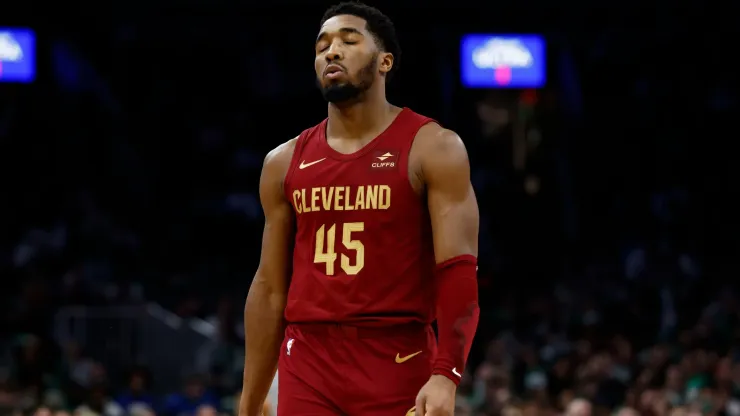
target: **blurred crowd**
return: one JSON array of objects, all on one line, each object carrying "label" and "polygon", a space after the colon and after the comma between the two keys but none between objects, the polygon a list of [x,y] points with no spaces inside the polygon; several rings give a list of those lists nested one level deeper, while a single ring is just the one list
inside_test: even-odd
[{"label": "blurred crowd", "polygon": [[[678,284],[658,284],[642,281],[610,281],[595,273],[579,283],[554,285],[551,291],[528,290],[504,292],[496,301],[487,301],[470,365],[459,390],[457,415],[598,415],[616,412],[621,415],[740,415],[740,299],[729,288],[708,288],[690,277]],[[126,415],[192,415],[233,414],[238,399],[242,356],[237,308],[231,309],[233,315],[202,316],[214,322],[230,320],[235,326],[225,329],[234,337],[216,336],[197,351],[190,362],[181,364],[187,371],[178,390],[155,390],[150,370],[140,366],[122,369],[107,368],[74,342],[58,345],[41,329],[46,306],[66,301],[55,280],[24,283],[24,296],[17,301],[10,317],[15,328],[24,328],[14,335],[0,380],[0,411],[12,414],[64,414],[121,416]],[[219,309],[224,313],[230,310],[231,299],[223,297]]]},{"label": "blurred crowd", "polygon": [[[192,416],[234,414],[240,388],[243,356],[242,305],[259,257],[262,216],[256,190],[262,159],[268,150],[324,117],[324,105],[312,87],[309,56],[292,43],[272,44],[259,30],[269,19],[247,26],[210,17],[174,19],[165,30],[150,22],[111,25],[117,29],[89,28],[50,40],[39,81],[33,86],[0,85],[0,164],[5,206],[0,248],[0,416]],[[552,415],[740,416],[740,293],[734,283],[738,229],[729,158],[707,126],[723,126],[738,103],[728,87],[737,81],[726,65],[701,82],[685,85],[699,74],[675,47],[693,42],[678,21],[660,20],[655,29],[595,29],[577,25],[549,38],[553,50],[550,86],[542,91],[463,91],[449,79],[455,59],[448,42],[428,42],[428,28],[417,33],[411,15],[398,24],[403,43],[413,46],[392,99],[438,119],[461,134],[468,148],[481,212],[480,271],[481,323],[459,393],[457,416]],[[481,16],[459,20],[449,13],[450,27],[473,25]],[[312,33],[304,17],[290,18],[298,33]],[[208,45],[209,59],[192,59],[194,45]],[[698,136],[710,155],[695,153],[691,143]],[[174,331],[188,335],[187,342],[165,342]],[[711,64],[719,53],[710,47],[703,57]],[[116,54],[91,43],[92,37],[114,49]],[[551,17],[537,15],[544,32]],[[235,40],[229,47],[213,47],[226,38]],[[255,73],[255,60],[271,69]],[[509,14],[496,11],[491,19],[505,20]],[[299,72],[292,57],[305,57]],[[433,65],[418,55],[440,57]]]}]

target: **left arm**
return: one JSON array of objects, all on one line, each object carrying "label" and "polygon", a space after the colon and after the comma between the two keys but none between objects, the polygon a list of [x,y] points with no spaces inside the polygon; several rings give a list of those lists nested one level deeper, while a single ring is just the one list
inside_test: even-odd
[{"label": "left arm", "polygon": [[459,384],[476,329],[479,317],[477,274],[479,219],[478,206],[470,178],[470,167],[467,152],[461,139],[455,132],[444,129],[434,123],[423,127],[418,134],[425,137],[418,136],[422,177],[426,188],[428,208],[432,224],[434,250],[437,266],[435,272],[437,320],[438,330],[438,353],[432,373],[446,377]]}]

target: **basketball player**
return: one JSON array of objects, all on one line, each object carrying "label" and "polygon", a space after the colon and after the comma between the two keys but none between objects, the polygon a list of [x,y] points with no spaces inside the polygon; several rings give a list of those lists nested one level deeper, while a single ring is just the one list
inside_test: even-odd
[{"label": "basketball player", "polygon": [[[315,43],[315,69],[320,89],[328,103],[328,118],[272,151],[265,159],[260,184],[260,195],[266,218],[260,264],[247,298],[245,310],[246,353],[240,416],[258,416],[277,366],[279,374],[278,416],[350,415],[354,416],[453,415],[455,394],[478,321],[476,266],[479,215],[471,183],[467,153],[458,135],[428,118],[386,102],[385,85],[398,67],[401,55],[392,22],[378,10],[360,3],[342,3],[327,10]],[[437,318],[438,341],[429,325]]]}]

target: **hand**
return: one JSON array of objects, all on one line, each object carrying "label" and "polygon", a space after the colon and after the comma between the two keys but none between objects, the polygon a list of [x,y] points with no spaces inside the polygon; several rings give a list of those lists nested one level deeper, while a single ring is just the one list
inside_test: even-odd
[{"label": "hand", "polygon": [[428,382],[422,388],[418,394],[416,400],[416,406],[415,411],[417,416],[453,416],[455,407],[456,384],[443,375],[432,375]]}]

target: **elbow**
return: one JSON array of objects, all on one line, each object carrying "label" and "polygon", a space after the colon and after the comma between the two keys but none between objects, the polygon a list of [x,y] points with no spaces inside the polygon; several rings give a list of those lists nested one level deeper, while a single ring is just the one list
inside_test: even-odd
[{"label": "elbow", "polygon": [[284,311],[287,301],[287,285],[281,284],[285,279],[275,278],[261,270],[258,270],[251,285],[245,307],[245,313],[249,313],[250,311],[254,311],[261,315],[267,313],[272,314],[274,313],[282,315]]}]

